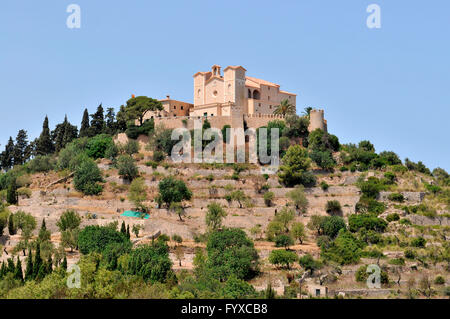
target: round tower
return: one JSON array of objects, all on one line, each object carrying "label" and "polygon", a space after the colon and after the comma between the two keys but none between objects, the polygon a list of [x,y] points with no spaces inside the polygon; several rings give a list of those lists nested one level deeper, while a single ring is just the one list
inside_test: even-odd
[{"label": "round tower", "polygon": [[316,109],[314,109],[310,111],[310,123],[308,129],[311,132],[317,129],[320,129],[324,131],[328,131],[327,130],[325,123],[324,114],[324,110]]}]

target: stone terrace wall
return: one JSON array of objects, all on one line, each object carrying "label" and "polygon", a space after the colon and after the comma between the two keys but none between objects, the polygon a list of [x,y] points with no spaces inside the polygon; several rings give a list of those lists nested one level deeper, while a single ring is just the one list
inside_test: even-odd
[{"label": "stone terrace wall", "polygon": [[[163,124],[166,128],[170,129],[186,127],[186,128],[190,130],[194,129],[194,119],[199,119],[203,123],[206,117],[200,116],[196,117],[182,117],[160,118],[154,118],[155,125]],[[224,125],[230,125],[231,127],[232,119],[230,116],[214,116],[212,117],[207,117],[208,120],[213,128],[217,128],[222,129]],[[184,127],[183,120],[187,120],[187,125]]]},{"label": "stone terrace wall", "polygon": [[263,126],[267,126],[267,125],[270,121],[279,120],[284,120],[285,118],[286,117],[280,115],[266,114],[251,114],[247,115],[244,115],[244,121],[246,121],[247,125],[247,127],[252,128],[258,128]]}]

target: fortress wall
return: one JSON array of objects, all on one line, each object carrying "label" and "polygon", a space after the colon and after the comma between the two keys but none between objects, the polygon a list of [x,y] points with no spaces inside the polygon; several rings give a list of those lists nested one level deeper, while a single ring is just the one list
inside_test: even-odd
[{"label": "fortress wall", "polygon": [[[165,127],[169,129],[180,128],[185,127],[190,130],[194,129],[194,119],[199,119],[203,125],[205,118],[206,117],[200,116],[196,117],[184,117],[162,118],[154,118],[155,126],[162,123]],[[232,125],[232,118],[228,116],[214,116],[207,118],[213,128],[217,128],[222,129],[224,125]],[[183,125],[183,120],[187,120],[187,125]]]},{"label": "fortress wall", "polygon": [[284,116],[269,114],[254,114],[250,115],[244,115],[244,121],[246,121],[247,125],[247,127],[251,128],[255,128],[255,129],[263,126],[267,126],[270,121],[279,120],[284,120]]}]

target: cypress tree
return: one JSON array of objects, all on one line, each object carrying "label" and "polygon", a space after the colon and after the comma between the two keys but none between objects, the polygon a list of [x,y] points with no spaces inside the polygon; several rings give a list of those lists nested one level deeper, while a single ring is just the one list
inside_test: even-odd
[{"label": "cypress tree", "polygon": [[47,155],[53,153],[54,149],[50,133],[48,118],[47,116],[46,116],[43,123],[43,129],[37,141],[36,147],[36,151],[37,155]]},{"label": "cypress tree", "polygon": [[40,266],[35,279],[38,281],[40,281],[45,278],[47,269],[46,265],[43,262]]},{"label": "cypress tree", "polygon": [[14,178],[13,178],[10,183],[7,189],[7,202],[12,205],[14,205],[18,204],[18,196],[16,183],[16,179]]},{"label": "cypress tree", "polygon": [[4,151],[2,154],[1,158],[2,162],[1,165],[4,170],[9,170],[14,164],[13,160],[14,158],[14,143],[12,137],[10,137]]},{"label": "cypress tree", "polygon": [[79,133],[79,137],[89,137],[90,135],[90,129],[89,114],[87,109],[85,109],[83,115],[81,126]]},{"label": "cypress tree", "polygon": [[115,116],[114,108],[107,108],[107,112],[105,116],[106,122],[107,133],[113,135],[114,135],[116,131],[116,127]]},{"label": "cypress tree", "polygon": [[46,226],[45,217],[42,222],[42,224],[39,232],[38,237],[40,241],[40,242],[47,241],[51,239],[51,232],[47,230]]},{"label": "cypress tree", "polygon": [[3,261],[0,268],[0,279],[4,279],[3,278],[6,274],[6,267],[4,261]]},{"label": "cypress tree", "polygon": [[22,165],[28,160],[31,155],[29,151],[29,145],[27,133],[25,130],[19,130],[18,134],[16,138],[16,142],[14,146],[13,153],[13,157],[14,165]]},{"label": "cypress tree", "polygon": [[105,132],[105,127],[106,129],[104,118],[104,111],[102,105],[103,104],[100,104],[97,109],[95,113],[91,115],[91,132],[93,136],[101,134]]},{"label": "cypress tree", "polygon": [[66,272],[67,270],[67,259],[65,255],[62,263],[61,266],[62,270],[63,268]]},{"label": "cypress tree", "polygon": [[69,143],[78,136],[78,130],[76,126],[71,125],[67,118],[67,115],[66,115],[63,123],[58,124],[52,132],[52,139],[54,143],[55,147],[55,151],[58,152],[62,149]]},{"label": "cypress tree", "polygon": [[42,259],[40,255],[40,243],[37,243],[36,254],[33,266],[33,277],[36,279],[41,268],[42,268],[43,264]]},{"label": "cypress tree", "polygon": [[53,270],[53,261],[51,255],[50,255],[47,261],[47,268],[46,272],[47,274],[51,274]]},{"label": "cypress tree", "polygon": [[34,279],[33,278],[33,263],[32,252],[30,248],[29,248],[28,252],[27,263],[25,273],[25,279],[26,281]]},{"label": "cypress tree", "polygon": [[14,278],[23,282],[24,281],[23,276],[22,265],[19,257],[17,257],[17,261],[14,276]]},{"label": "cypress tree", "polygon": [[17,232],[17,230],[14,224],[14,222],[13,218],[14,214],[12,212],[10,216],[9,215],[8,224],[8,230],[10,235],[15,235]]},{"label": "cypress tree", "polygon": [[14,263],[14,260],[12,258],[8,258],[7,263],[7,268],[6,266],[7,273],[13,273],[14,275],[16,267]]},{"label": "cypress tree", "polygon": [[123,221],[121,225],[121,227],[120,232],[126,235],[126,227],[124,221]]},{"label": "cypress tree", "polygon": [[127,225],[126,234],[128,239],[130,239],[130,230],[129,225]]}]

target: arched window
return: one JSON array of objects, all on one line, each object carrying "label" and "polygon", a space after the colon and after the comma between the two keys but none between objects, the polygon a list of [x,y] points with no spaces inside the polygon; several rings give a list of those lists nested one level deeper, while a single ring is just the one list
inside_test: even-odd
[{"label": "arched window", "polygon": [[250,98],[252,98],[252,94],[250,89],[248,89],[248,98],[252,99]]},{"label": "arched window", "polygon": [[253,92],[253,99],[259,100],[260,99],[260,95],[259,91],[255,90]]}]

